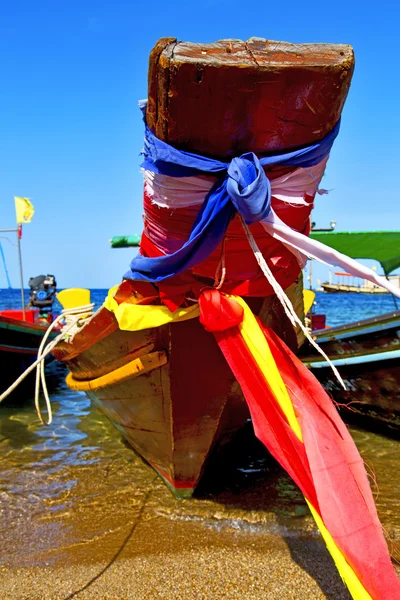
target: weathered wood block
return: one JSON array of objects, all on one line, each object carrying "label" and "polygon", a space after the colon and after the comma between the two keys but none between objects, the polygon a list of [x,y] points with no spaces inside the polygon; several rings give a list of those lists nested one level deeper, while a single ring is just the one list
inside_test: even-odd
[{"label": "weathered wood block", "polygon": [[349,88],[354,67],[354,54],[351,46],[339,44],[295,44],[252,38],[245,42],[233,39],[222,40],[209,44],[179,42],[172,38],[163,38],[157,42],[150,55],[147,121],[152,131],[161,139],[179,148],[216,157],[225,158],[251,151],[260,154],[301,146],[323,138],[334,126],[340,117]]}]

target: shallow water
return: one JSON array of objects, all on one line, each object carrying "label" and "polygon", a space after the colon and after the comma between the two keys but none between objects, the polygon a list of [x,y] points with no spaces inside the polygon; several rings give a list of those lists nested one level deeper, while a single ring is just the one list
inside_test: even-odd
[{"label": "shallow water", "polygon": [[[178,502],[150,467],[125,445],[119,434],[83,394],[70,391],[64,383],[65,372],[61,366],[53,363],[50,374],[54,420],[50,428],[40,425],[30,397],[0,407],[0,453],[2,467],[0,473],[0,535],[2,542],[0,565],[15,566],[37,566],[91,563],[105,556],[118,556],[123,548],[125,555],[139,551],[144,555],[156,552],[162,543],[177,553],[190,542],[195,545],[202,535],[210,536],[218,544],[236,544],[238,539],[253,544],[268,544],[271,535],[284,539],[289,546],[299,540],[310,542],[320,539],[301,493],[263,448],[252,438],[250,428],[237,437],[223,463],[213,461],[195,499]],[[392,552],[400,557],[395,545],[400,541],[400,513],[398,509],[400,449],[399,441],[352,427],[351,433],[376,483],[372,483],[382,524],[393,545]],[[390,297],[331,296],[318,294],[318,311],[327,311],[329,324],[338,324],[350,314],[359,318],[394,310]],[[143,528],[140,541],[133,545],[128,543],[133,532],[139,525]],[[105,293],[96,290],[93,296],[99,304]]]}]

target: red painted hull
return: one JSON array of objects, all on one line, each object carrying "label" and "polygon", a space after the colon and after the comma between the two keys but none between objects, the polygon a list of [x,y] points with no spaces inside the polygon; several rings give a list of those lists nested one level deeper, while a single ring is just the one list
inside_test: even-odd
[{"label": "red painted hull", "polygon": [[[38,311],[26,311],[26,320],[22,320],[22,311],[10,311],[0,311],[0,352],[1,378],[2,392],[6,389],[35,361],[40,344],[47,329],[48,325],[39,324],[34,321],[37,317]],[[19,393],[25,393],[26,385],[22,388],[18,388],[13,394],[13,398]],[[26,382],[32,388],[32,381]]]}]

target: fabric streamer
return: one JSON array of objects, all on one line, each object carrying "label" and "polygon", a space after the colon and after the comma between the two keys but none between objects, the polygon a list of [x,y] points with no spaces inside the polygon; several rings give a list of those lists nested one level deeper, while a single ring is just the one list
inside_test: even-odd
[{"label": "fabric streamer", "polygon": [[108,310],[114,314],[118,322],[120,329],[126,331],[140,331],[146,329],[157,327],[170,323],[194,318],[199,316],[199,307],[197,303],[191,307],[177,310],[172,312],[165,306],[143,305],[135,304],[124,302],[118,303],[115,296],[119,286],[110,289],[103,306]]},{"label": "fabric streamer", "polygon": [[395,296],[400,297],[400,288],[395,286],[383,277],[376,274],[373,270],[366,267],[357,261],[319,242],[301,234],[286,226],[280,218],[272,211],[271,211],[267,218],[262,221],[262,225],[271,236],[285,244],[287,248],[292,248],[293,253],[300,252],[306,257],[314,258],[320,262],[333,266],[340,267],[352,275],[366,279],[381,287],[386,289]]},{"label": "fabric streamer", "polygon": [[[353,598],[360,600],[394,600],[400,598],[400,583],[393,568],[361,457],[348,431],[326,393],[314,377],[272,330],[258,322],[241,297],[224,298],[217,290],[209,290],[200,295],[200,319],[207,330],[212,331],[243,392],[249,406],[256,435],[291,476],[302,491],[336,565]],[[223,330],[224,315],[228,312],[226,303],[237,303],[243,310],[242,320],[232,327],[232,320],[226,320],[227,329]],[[221,317],[216,319],[218,311]]]}]

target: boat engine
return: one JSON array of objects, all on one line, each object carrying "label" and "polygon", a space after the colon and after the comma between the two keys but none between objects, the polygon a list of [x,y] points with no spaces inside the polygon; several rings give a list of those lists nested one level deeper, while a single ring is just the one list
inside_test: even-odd
[{"label": "boat engine", "polygon": [[29,306],[35,307],[40,310],[40,315],[47,315],[51,310],[55,299],[56,289],[56,281],[54,276],[49,274],[45,276],[41,275],[29,278],[30,296]]}]

